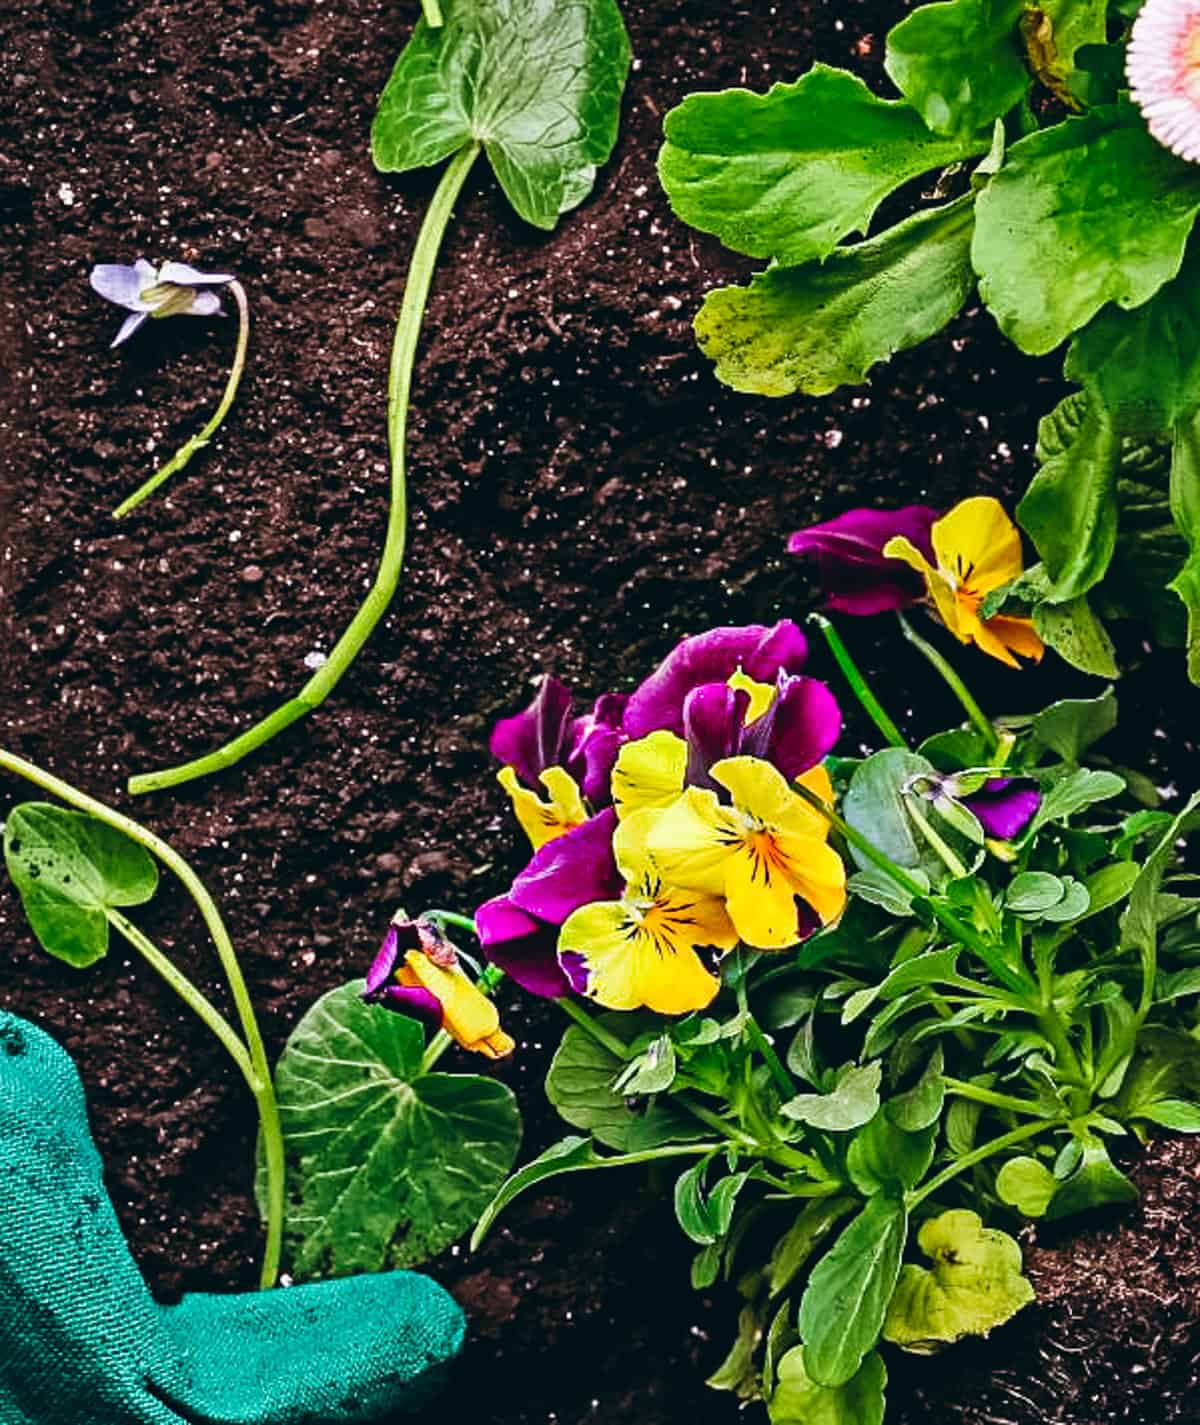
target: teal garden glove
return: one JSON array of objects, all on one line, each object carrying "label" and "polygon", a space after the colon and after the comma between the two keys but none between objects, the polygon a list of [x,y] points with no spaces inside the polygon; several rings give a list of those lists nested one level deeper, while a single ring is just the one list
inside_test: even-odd
[{"label": "teal garden glove", "polygon": [[0,1425],[338,1425],[373,1421],[427,1404],[462,1342],[465,1322],[457,1305],[438,1285],[417,1273],[395,1272],[244,1295],[193,1295],[168,1308],[155,1303],[130,1256],[102,1182],[102,1166],[89,1132],[82,1086],[70,1058],[44,1032],[0,1010]]}]

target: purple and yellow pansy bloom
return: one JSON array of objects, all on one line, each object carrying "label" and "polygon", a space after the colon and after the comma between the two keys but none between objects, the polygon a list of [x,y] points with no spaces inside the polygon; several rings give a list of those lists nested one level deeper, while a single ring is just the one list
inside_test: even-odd
[{"label": "purple and yellow pansy bloom", "polygon": [[975,643],[982,651],[1012,667],[1020,666],[1015,655],[1040,660],[1045,648],[1030,619],[1000,615],[984,620],[978,613],[986,595],[1021,576],[1024,567],[1019,533],[997,499],[982,496],[965,499],[940,518],[926,506],[911,506],[893,511],[857,510],[792,535],[789,552],[816,557],[826,605],[848,613],[867,614],[905,607],[924,599],[934,608],[950,632],[962,643]]},{"label": "purple and yellow pansy bloom", "polygon": [[498,1010],[459,966],[454,948],[435,924],[425,920],[412,921],[402,918],[392,923],[366,977],[363,999],[417,1019],[435,1029],[444,1029],[458,1045],[494,1060],[512,1054],[516,1042],[501,1028]]},{"label": "purple and yellow pansy bloom", "polygon": [[647,846],[647,839],[662,813],[644,809],[625,818],[614,833],[614,855],[626,885],[619,899],[591,902],[574,911],[561,928],[558,941],[559,960],[574,990],[612,1010],[631,1010],[643,1007],[665,1014],[684,1014],[708,1006],[719,990],[717,967],[720,957],[738,944],[739,938],[720,896],[666,885]]},{"label": "purple and yellow pansy bloom", "polygon": [[[728,795],[725,802],[707,788],[690,787],[656,819],[647,839],[647,847],[662,877],[671,885],[722,898],[739,937],[752,947],[767,950],[788,948],[840,915],[847,900],[845,866],[828,842],[828,822],[796,791],[777,768],[757,757],[739,756],[720,761],[710,769],[711,779]],[[833,803],[833,790],[828,773],[818,765],[794,779],[825,802]]]}]

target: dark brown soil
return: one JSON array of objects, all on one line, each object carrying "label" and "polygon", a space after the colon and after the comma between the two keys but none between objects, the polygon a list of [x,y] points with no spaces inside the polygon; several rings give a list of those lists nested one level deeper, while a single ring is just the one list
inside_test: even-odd
[{"label": "dark brown soil", "polygon": [[[1055,368],[1019,359],[976,312],[848,398],[767,404],[722,390],[692,346],[688,320],[707,284],[749,270],[673,221],[653,175],[661,115],[689,89],[792,77],[817,57],[879,80],[882,34],[905,7],[882,0],[778,7],[699,0],[647,0],[627,8],[637,58],[619,147],[592,200],[548,240],[520,228],[481,165],[465,193],[436,280],[415,390],[411,560],[394,610],[328,705],[239,769],[135,808],[194,861],[226,911],[274,1052],[315,995],[361,971],[395,905],[470,908],[502,887],[520,855],[485,753],[488,725],[550,667],[588,693],[629,685],[684,631],[802,611],[804,581],[780,553],[788,530],[853,504],[1019,491],[1030,472],[1034,421],[1056,398]],[[0,742],[121,806],[125,776],[204,751],[294,691],[352,614],[374,565],[387,510],[383,409],[387,354],[408,253],[433,180],[377,177],[365,149],[373,101],[417,11],[411,0],[33,0],[0,14]],[[473,1316],[467,1367],[436,1417],[515,1425],[600,1421],[731,1425],[737,1405],[701,1384],[724,1351],[734,1312],[727,1297],[693,1294],[662,1186],[632,1173],[583,1179],[516,1207],[478,1257],[449,1252],[434,1268]],[[260,1242],[250,1190],[253,1107],[213,1043],[159,983],[121,949],[82,975],[39,953],[8,885],[0,888],[0,1001],[51,1029],[77,1056],[117,1209],[155,1291],[249,1288]],[[930,1363],[892,1360],[894,1422],[1196,1422],[1199,1155],[1177,1142],[1152,1149],[1137,1171],[1146,1193],[1136,1212],[1030,1254],[1042,1301],[991,1342]],[[233,335],[227,325],[169,321],[109,354],[118,315],[87,290],[89,264],[142,255],[233,268],[249,286],[255,319],[250,371],[226,431],[165,494],[119,529],[106,512],[202,422],[217,396]],[[1142,658],[1124,686],[1124,756],[1182,790],[1195,782],[1188,689],[1177,658]],[[549,1008],[510,999],[505,1018],[523,1042],[507,1074],[523,1099],[530,1152],[558,1136],[539,1083],[560,1027]],[[886,622],[846,631],[874,667],[892,704],[927,730],[954,716],[945,696],[895,653]],[[215,995],[214,961],[183,894],[166,885],[143,923]],[[992,707],[1024,711],[1083,682],[1053,666],[1015,678],[965,653],[960,663]],[[4,782],[3,806],[27,792]]]}]

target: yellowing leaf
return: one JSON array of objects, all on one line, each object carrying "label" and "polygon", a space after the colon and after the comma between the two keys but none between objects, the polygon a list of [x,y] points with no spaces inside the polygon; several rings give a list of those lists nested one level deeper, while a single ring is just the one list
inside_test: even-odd
[{"label": "yellowing leaf", "polygon": [[903,1267],[887,1313],[883,1331],[884,1338],[908,1350],[920,1353],[932,1353],[967,1334],[986,1335],[1034,1299],[1034,1291],[1021,1272],[1021,1252],[1016,1240],[1001,1231],[984,1227],[978,1214],[967,1210],[952,1210],[926,1222],[917,1237],[920,1248],[934,1262],[930,1270],[909,1263]]}]

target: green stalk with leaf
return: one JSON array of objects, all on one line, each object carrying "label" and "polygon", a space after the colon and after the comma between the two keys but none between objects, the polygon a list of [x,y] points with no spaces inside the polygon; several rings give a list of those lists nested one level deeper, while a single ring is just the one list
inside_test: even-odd
[{"label": "green stalk with leaf", "polygon": [[443,14],[435,0],[426,0],[424,16],[397,62],[381,98],[372,131],[372,156],[380,172],[401,172],[447,164],[417,237],[396,328],[388,379],[387,417],[391,497],[384,547],[371,591],[325,661],[295,697],[218,749],[182,765],[130,778],[131,793],[147,793],[179,785],[234,765],[320,705],[338,685],[390,606],[401,578],[407,535],[406,432],[414,366],[424,314],[440,251],[463,186],[482,152],[518,217],[546,232],[591,193],[598,167],[608,159],[617,136],[621,98],[630,63],[629,42],[615,0],[587,0],[552,6],[541,0],[447,0]]}]

